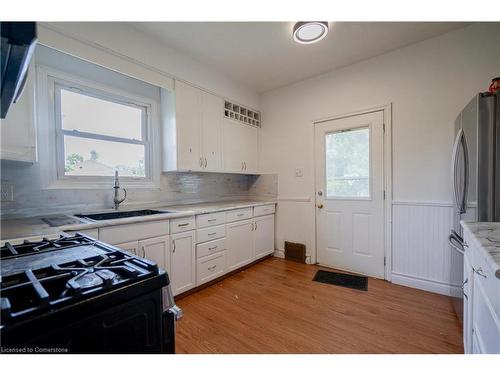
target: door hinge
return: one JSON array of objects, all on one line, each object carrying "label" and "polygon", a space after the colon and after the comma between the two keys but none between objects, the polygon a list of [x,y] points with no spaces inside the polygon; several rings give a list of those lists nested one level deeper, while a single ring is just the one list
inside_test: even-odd
[{"label": "door hinge", "polygon": [[384,189],[383,194],[383,198],[385,201],[386,197],[386,192]]},{"label": "door hinge", "polygon": [[384,255],[384,266],[386,266],[386,258]]},{"label": "door hinge", "polygon": [[383,123],[383,131],[385,134],[385,123]]}]

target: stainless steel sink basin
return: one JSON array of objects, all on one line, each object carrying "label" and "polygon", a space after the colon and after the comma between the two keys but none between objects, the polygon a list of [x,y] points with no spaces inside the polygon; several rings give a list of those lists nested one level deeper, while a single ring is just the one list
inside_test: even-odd
[{"label": "stainless steel sink basin", "polygon": [[86,214],[76,215],[75,216],[86,219],[97,221],[125,218],[141,216],[146,216],[158,214],[169,213],[169,211],[161,211],[146,209],[147,210],[126,211],[120,212],[122,211],[91,214],[85,215]]}]

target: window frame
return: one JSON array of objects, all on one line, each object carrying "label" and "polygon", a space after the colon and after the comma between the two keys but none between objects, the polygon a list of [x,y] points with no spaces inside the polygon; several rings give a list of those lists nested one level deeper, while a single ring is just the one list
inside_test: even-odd
[{"label": "window frame", "polygon": [[[83,78],[77,77],[43,65],[36,65],[37,81],[37,119],[39,131],[38,141],[43,147],[39,147],[39,157],[42,169],[49,173],[41,173],[41,189],[108,189],[113,185],[114,176],[73,176],[65,174],[64,134],[72,136],[78,136],[85,139],[95,139],[113,141],[123,143],[144,145],[145,151],[145,177],[138,177],[124,176],[119,178],[122,186],[130,188],[160,188],[160,135],[159,103],[152,99],[136,96],[119,89]],[[141,140],[136,140],[94,133],[63,129],[61,118],[61,102],[60,98],[62,89],[121,104],[136,107],[142,110]]]},{"label": "window frame", "polygon": [[[324,136],[325,146],[324,156],[325,158],[325,198],[329,200],[358,201],[373,201],[372,190],[372,143],[372,124],[367,124],[365,125],[345,128],[334,131],[329,132],[325,132]],[[328,196],[328,182],[327,163],[327,136],[331,134],[344,133],[352,131],[364,130],[362,129],[368,129],[368,141],[369,149],[368,156],[369,156],[368,160],[369,164],[368,169],[369,173],[368,180],[368,196],[363,197],[351,196]],[[356,178],[352,178],[352,180]]]}]

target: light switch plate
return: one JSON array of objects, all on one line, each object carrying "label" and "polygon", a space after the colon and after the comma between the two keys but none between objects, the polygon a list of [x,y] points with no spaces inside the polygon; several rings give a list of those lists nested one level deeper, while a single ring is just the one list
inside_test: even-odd
[{"label": "light switch plate", "polygon": [[295,171],[295,176],[298,177],[303,177],[303,169],[301,168],[296,168]]},{"label": "light switch plate", "polygon": [[1,202],[12,202],[14,199],[14,191],[13,184],[7,181],[1,181]]}]

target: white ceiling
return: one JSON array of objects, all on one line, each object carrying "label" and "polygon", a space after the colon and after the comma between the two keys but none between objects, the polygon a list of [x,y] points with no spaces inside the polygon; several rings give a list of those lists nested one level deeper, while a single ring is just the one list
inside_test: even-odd
[{"label": "white ceiling", "polygon": [[326,38],[316,44],[308,45],[301,45],[294,42],[291,33],[293,23],[281,22],[139,22],[130,24],[135,28],[188,55],[202,63],[207,64],[259,93],[283,86],[375,56],[466,26],[468,23],[393,22],[338,22],[330,23],[330,31]]}]

